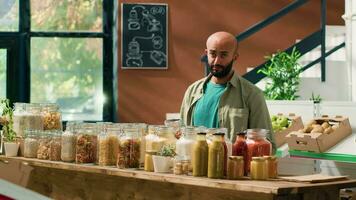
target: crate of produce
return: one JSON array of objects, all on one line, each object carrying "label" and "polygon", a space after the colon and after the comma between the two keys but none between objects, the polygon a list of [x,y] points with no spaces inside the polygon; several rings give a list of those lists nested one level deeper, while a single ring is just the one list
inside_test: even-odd
[{"label": "crate of produce", "polygon": [[287,139],[288,145],[290,150],[296,150],[309,151],[319,153],[325,152],[346,137],[352,134],[352,130],[349,121],[348,117],[339,116],[331,117],[324,115],[322,117],[311,120],[304,128],[297,131],[292,132],[287,135]]},{"label": "crate of produce", "polygon": [[288,142],[286,137],[290,132],[297,131],[304,128],[302,120],[300,116],[297,116],[293,113],[289,113],[288,115],[284,115],[280,113],[276,115],[273,115],[271,118],[275,141],[276,146],[279,147]]}]

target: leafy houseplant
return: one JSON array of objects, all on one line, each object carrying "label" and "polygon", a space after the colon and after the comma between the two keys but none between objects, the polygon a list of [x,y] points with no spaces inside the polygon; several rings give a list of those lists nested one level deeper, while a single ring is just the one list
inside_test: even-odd
[{"label": "leafy houseplant", "polygon": [[19,145],[19,144],[15,142],[16,137],[16,133],[13,129],[13,110],[10,106],[9,100],[7,99],[0,99],[0,104],[2,108],[2,116],[1,116],[3,123],[3,128],[2,128],[5,138],[6,142],[5,140],[4,144],[6,156],[16,156],[18,151]]},{"label": "leafy houseplant", "polygon": [[157,155],[154,155],[152,156],[154,168],[154,172],[158,172],[163,173],[170,172],[170,169],[173,165],[173,158],[176,154],[175,151],[175,147],[172,145],[163,145],[157,153]]},{"label": "leafy houseplant", "polygon": [[296,94],[300,80],[299,76],[301,72],[301,67],[297,61],[301,57],[301,53],[294,47],[291,54],[284,52],[279,51],[271,56],[267,56],[268,62],[263,69],[258,70],[258,73],[264,73],[269,80],[266,85],[264,92],[267,99],[274,100],[294,100],[299,97]]}]

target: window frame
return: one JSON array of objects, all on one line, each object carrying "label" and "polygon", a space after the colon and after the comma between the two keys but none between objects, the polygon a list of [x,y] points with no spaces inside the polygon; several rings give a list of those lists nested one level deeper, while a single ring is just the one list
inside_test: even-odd
[{"label": "window frame", "polygon": [[114,95],[118,93],[114,91],[113,79],[115,81],[113,67],[114,47],[113,42],[114,26],[115,26],[113,17],[114,9],[114,0],[103,0],[103,26],[102,32],[55,32],[51,31],[45,32],[41,32],[31,31],[31,13],[30,0],[19,0],[19,27],[18,31],[8,32],[0,32],[0,48],[3,41],[7,41],[12,42],[11,48],[7,46],[8,52],[8,57],[11,56],[19,59],[11,59],[14,60],[11,65],[7,65],[7,90],[6,94],[11,103],[18,102],[30,102],[31,90],[30,92],[31,79],[30,69],[31,45],[31,38],[36,37],[47,37],[70,38],[101,38],[103,42],[102,68],[103,72],[103,92],[105,96],[105,100],[103,107],[102,120],[97,121],[114,121],[116,107],[114,103]]}]

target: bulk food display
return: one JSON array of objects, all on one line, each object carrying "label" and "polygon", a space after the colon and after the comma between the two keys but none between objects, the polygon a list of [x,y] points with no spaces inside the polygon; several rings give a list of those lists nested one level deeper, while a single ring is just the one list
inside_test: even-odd
[{"label": "bulk food display", "polygon": [[25,132],[24,149],[24,157],[29,158],[37,158],[37,153],[39,145],[39,136],[38,131],[32,130],[26,130]]},{"label": "bulk food display", "polygon": [[41,113],[41,106],[38,104],[17,103],[16,103],[14,103],[13,124],[13,128],[17,135],[17,136],[22,137],[24,136],[24,131],[27,130],[43,130],[43,119]]},{"label": "bulk food display", "polygon": [[241,178],[244,176],[244,160],[242,156],[230,156],[228,159],[227,175],[227,179],[234,180]]},{"label": "bulk food display", "polygon": [[249,169],[248,163],[249,165],[248,158],[248,147],[246,141],[246,133],[244,132],[238,132],[237,135],[235,143],[233,144],[232,155],[235,156],[242,156],[244,163],[244,175],[247,175],[248,173],[248,167]]},{"label": "bulk food display", "polygon": [[39,144],[37,152],[37,158],[39,159],[48,160],[49,158],[50,141],[51,137],[49,133],[45,131],[41,131],[40,133],[39,131]]},{"label": "bulk food display", "polygon": [[266,136],[268,132],[268,130],[264,129],[248,129],[247,132],[247,138],[246,142],[248,147],[248,157],[247,161],[249,166],[252,159],[252,157],[270,156],[272,152],[272,145],[266,138]]},{"label": "bulk food display", "polygon": [[107,166],[116,165],[118,152],[119,152],[119,136],[121,132],[120,128],[110,127],[111,128],[106,128],[106,130],[98,135],[98,149],[97,147],[98,152],[97,157],[98,155],[98,165],[103,166]]},{"label": "bulk food display", "polygon": [[139,168],[140,166],[140,148],[141,144],[139,130],[136,128],[124,128],[124,131],[123,136],[120,137],[119,141],[119,151],[117,159],[117,167],[122,169],[125,168]]},{"label": "bulk food display", "polygon": [[49,133],[51,135],[49,145],[49,160],[54,161],[60,161],[61,159],[61,139],[62,131],[53,131]]},{"label": "bulk food display", "polygon": [[67,162],[74,162],[76,157],[76,143],[77,137],[75,133],[76,128],[77,124],[72,122],[68,122],[67,124],[66,131],[62,134],[61,139],[61,160]]},{"label": "bulk food display", "polygon": [[182,128],[182,135],[176,143],[176,154],[186,160],[191,160],[192,155],[192,151],[194,144],[196,136],[197,129],[196,128],[191,126],[187,126],[187,127]]},{"label": "bulk food display", "polygon": [[327,151],[327,150],[335,145],[340,141],[346,137],[352,134],[352,130],[349,121],[348,117],[339,116],[331,117],[327,115],[323,115],[322,117],[315,118],[306,124],[305,128],[298,131],[291,132],[287,135],[287,139],[288,145],[290,150],[295,150],[310,151],[318,153]]},{"label": "bulk food display", "polygon": [[79,128],[77,132],[76,147],[76,163],[94,163],[96,162],[97,144],[97,127],[93,124],[94,125],[88,124],[82,124],[80,128]]},{"label": "bulk food display", "polygon": [[266,162],[266,158],[264,157],[252,157],[251,161],[250,170],[250,175],[251,179],[256,180],[267,180],[268,178],[268,166]]},{"label": "bulk food display", "polygon": [[207,176],[208,168],[208,162],[209,148],[206,139],[206,132],[201,132],[201,131],[197,133],[197,137],[193,147],[192,158],[192,164],[193,176]]},{"label": "bulk food display", "polygon": [[213,136],[212,142],[209,146],[208,157],[208,177],[211,178],[223,178],[224,176],[224,166],[226,154],[226,150],[224,148],[223,139],[222,141],[223,135],[220,133],[214,133]]},{"label": "bulk food display", "polygon": [[59,110],[59,106],[56,104],[41,104],[42,108],[43,122],[43,129],[46,130],[62,130],[62,123],[61,114]]},{"label": "bulk food display", "polygon": [[276,115],[273,115],[271,118],[275,141],[276,147],[280,147],[281,146],[287,142],[287,138],[286,137],[290,132],[297,131],[304,128],[301,117],[297,116],[293,113],[289,113],[289,115],[284,115],[280,113]]}]

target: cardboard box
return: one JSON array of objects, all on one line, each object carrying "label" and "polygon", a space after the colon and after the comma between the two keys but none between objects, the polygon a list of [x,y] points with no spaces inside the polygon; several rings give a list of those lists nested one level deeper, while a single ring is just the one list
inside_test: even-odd
[{"label": "cardboard box", "polygon": [[325,152],[326,151],[335,145],[340,141],[351,134],[352,134],[352,130],[349,121],[347,117],[338,116],[334,117],[329,117],[326,115],[319,118],[314,118],[318,125],[324,123],[322,122],[327,122],[332,125],[337,125],[338,127],[330,133],[323,133],[319,132],[309,133],[305,133],[297,131],[292,132],[287,135],[287,142],[290,150],[296,150],[309,151],[319,153]]},{"label": "cardboard box", "polygon": [[[279,147],[288,142],[286,136],[290,133],[294,131],[297,131],[304,128],[304,126],[302,120],[300,116],[295,116],[295,114],[294,113],[290,113],[287,117],[291,124],[291,126],[284,130],[276,132],[274,134],[276,146]],[[277,116],[282,116],[284,115],[279,113]]]}]

